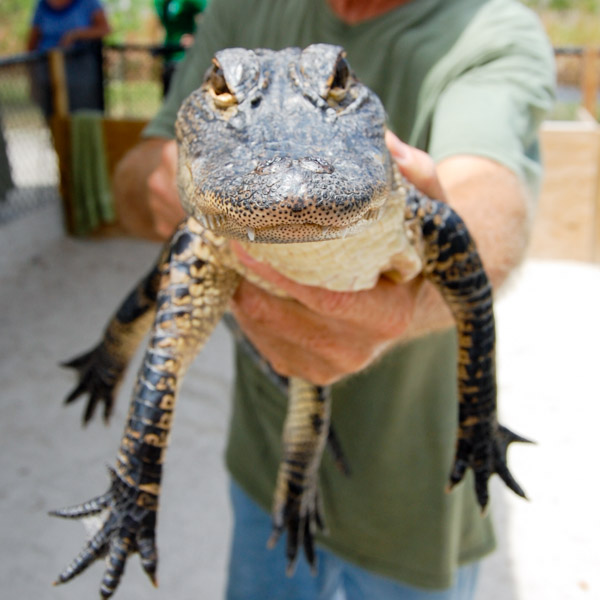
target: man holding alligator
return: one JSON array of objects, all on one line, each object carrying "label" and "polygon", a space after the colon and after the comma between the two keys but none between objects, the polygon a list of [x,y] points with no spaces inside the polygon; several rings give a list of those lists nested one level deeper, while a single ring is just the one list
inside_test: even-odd
[{"label": "man holding alligator", "polygon": [[[338,474],[332,460],[323,460],[320,481],[329,535],[319,538],[319,573],[315,578],[301,562],[293,579],[285,576],[284,553],[265,550],[271,526],[269,512],[279,454],[278,438],[286,397],[238,347],[234,407],[227,453],[235,517],[228,599],[381,598],[448,600],[473,598],[478,561],[495,547],[489,517],[481,515],[469,482],[446,494],[444,486],[452,460],[456,422],[456,343],[449,313],[431,285],[418,283],[396,285],[383,277],[372,291],[340,293],[299,285],[237,250],[242,263],[287,292],[291,299],[276,298],[245,280],[237,290],[231,309],[246,336],[280,375],[303,377],[317,384],[334,384],[333,422],[352,469],[351,478]],[[388,146],[403,175],[427,195],[447,200],[468,223],[493,284],[499,287],[523,255],[540,174],[535,130],[552,100],[553,75],[552,52],[535,17],[516,0],[293,0],[257,0],[240,3],[230,0],[213,0],[200,27],[197,41],[176,76],[166,104],[146,131],[146,138],[122,161],[114,182],[123,225],[135,233],[164,240],[183,217],[175,184],[177,152],[172,138],[176,111],[183,99],[199,85],[215,51],[225,47],[278,48],[324,42],[343,45],[356,75],[380,96],[388,112],[390,129],[407,143],[388,133]]]}]

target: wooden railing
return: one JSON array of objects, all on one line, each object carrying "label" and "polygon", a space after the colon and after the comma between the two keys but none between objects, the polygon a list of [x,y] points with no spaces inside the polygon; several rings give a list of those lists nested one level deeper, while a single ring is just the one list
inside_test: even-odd
[{"label": "wooden railing", "polygon": [[556,47],[554,50],[557,57],[570,55],[580,57],[582,62],[581,67],[581,75],[579,83],[581,92],[581,105],[587,110],[590,115],[597,117],[598,97],[600,90],[600,47],[589,47]]}]

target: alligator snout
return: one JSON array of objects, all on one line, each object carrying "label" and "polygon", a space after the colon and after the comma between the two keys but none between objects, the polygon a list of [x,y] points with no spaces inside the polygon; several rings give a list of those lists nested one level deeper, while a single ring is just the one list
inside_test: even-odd
[{"label": "alligator snout", "polygon": [[292,159],[288,157],[274,157],[259,163],[253,172],[259,175],[270,175],[284,172],[289,170],[302,169],[318,174],[330,174],[334,172],[334,166],[324,159],[317,157],[305,157]]}]

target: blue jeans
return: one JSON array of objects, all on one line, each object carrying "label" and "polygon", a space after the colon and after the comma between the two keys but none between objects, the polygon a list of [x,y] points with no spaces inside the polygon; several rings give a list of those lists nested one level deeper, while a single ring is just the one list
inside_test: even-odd
[{"label": "blue jeans", "polygon": [[271,517],[259,506],[236,484],[231,483],[231,498],[234,515],[234,524],[226,600],[460,600],[471,600],[474,596],[478,570],[478,562],[459,568],[454,586],[445,590],[427,590],[415,588],[365,570],[342,559],[321,547],[316,548],[318,563],[318,574],[313,576],[303,555],[299,558],[294,576],[286,577],[285,539],[283,535],[275,550],[268,550],[266,544],[271,528]]}]

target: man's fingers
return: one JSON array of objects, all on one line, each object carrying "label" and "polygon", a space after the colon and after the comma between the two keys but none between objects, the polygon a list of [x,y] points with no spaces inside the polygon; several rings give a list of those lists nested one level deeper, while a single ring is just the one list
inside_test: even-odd
[{"label": "man's fingers", "polygon": [[386,144],[399,169],[406,179],[422,192],[428,196],[440,200],[446,200],[444,191],[442,187],[437,174],[435,162],[426,152],[410,146],[404,143],[394,134],[389,129],[386,133]]},{"label": "man's fingers", "polygon": [[342,322],[319,315],[294,300],[277,298],[244,279],[240,284],[231,304],[231,309],[242,330],[263,357],[267,359],[276,372],[284,376],[301,376],[318,385],[330,385],[349,373],[358,371],[372,360],[374,351],[358,327],[348,327]]},{"label": "man's fingers", "polygon": [[160,151],[160,156],[158,164],[148,178],[148,187],[151,194],[165,199],[167,202],[172,203],[174,198],[178,198],[178,194],[176,185],[177,155],[176,143],[171,140],[164,144]]},{"label": "man's fingers", "polygon": [[[315,384],[324,385],[332,383],[336,378],[331,374],[339,370],[331,363],[329,357],[333,356],[334,361],[338,359],[335,353],[325,346],[338,336],[325,335],[324,330],[329,328],[332,324],[319,322],[319,317],[294,300],[277,298],[244,279],[240,284],[231,304],[231,311],[245,334],[261,355],[265,357],[277,373],[284,376],[298,376],[309,377]],[[316,362],[312,359],[314,353],[320,357]]]},{"label": "man's fingers", "polygon": [[407,284],[398,285],[384,278],[380,279],[376,286],[369,290],[353,292],[336,292],[313,286],[306,286],[295,282],[282,275],[267,264],[257,261],[247,254],[237,242],[232,242],[232,248],[242,263],[262,278],[278,287],[309,311],[326,318],[329,322],[338,321],[361,328],[366,327],[372,335],[386,339],[391,335],[399,335],[403,332],[412,316],[415,298],[421,283],[420,278]]},{"label": "man's fingers", "polygon": [[154,230],[162,240],[172,235],[174,228],[185,218],[185,212],[180,202],[176,182],[177,160],[177,147],[175,141],[170,141],[162,146],[159,165],[148,178],[148,203],[152,213]]}]

